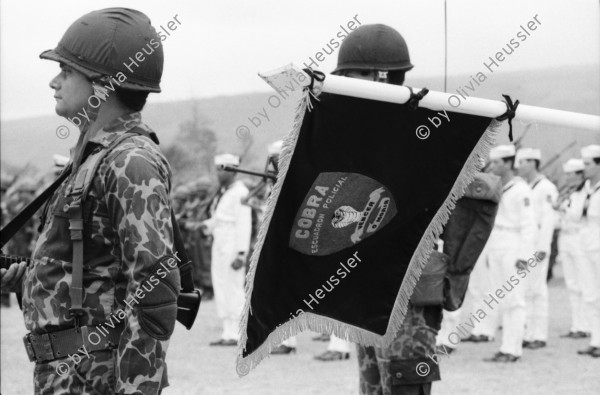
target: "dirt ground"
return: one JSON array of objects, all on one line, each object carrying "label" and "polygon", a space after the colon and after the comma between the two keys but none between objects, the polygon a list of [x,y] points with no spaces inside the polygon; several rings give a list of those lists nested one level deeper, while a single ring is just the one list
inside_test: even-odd
[{"label": "dirt ground", "polygon": [[[350,360],[326,363],[317,361],[312,358],[326,349],[326,343],[312,341],[313,332],[302,333],[298,338],[298,353],[268,358],[246,377],[238,379],[235,368],[236,347],[218,348],[207,346],[210,341],[218,339],[220,330],[214,301],[203,302],[196,326],[189,332],[178,324],[167,355],[170,387],[163,391],[164,395],[211,394],[352,394],[358,393],[358,386],[356,354],[353,349]],[[450,356],[441,358],[442,381],[434,384],[433,391],[434,395],[461,394],[600,394],[600,360],[576,355],[576,350],[586,347],[589,339],[579,340],[559,339],[558,335],[568,331],[570,322],[568,297],[559,268],[557,278],[550,282],[550,337],[548,347],[534,351],[526,350],[521,360],[513,364],[500,365],[483,362],[482,358],[492,355],[499,346],[498,341],[488,344],[476,345],[472,343],[459,344],[458,350]],[[21,339],[25,332],[21,314],[13,299],[13,307],[1,309],[1,393],[5,395],[33,394],[32,365],[27,359]]]}]

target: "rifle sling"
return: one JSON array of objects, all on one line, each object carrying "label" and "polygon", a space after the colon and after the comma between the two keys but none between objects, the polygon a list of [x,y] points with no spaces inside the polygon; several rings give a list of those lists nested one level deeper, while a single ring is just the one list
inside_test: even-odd
[{"label": "rifle sling", "polygon": [[37,197],[17,214],[0,232],[0,248],[2,248],[25,224],[37,211],[54,193],[63,182],[67,178],[71,171],[71,166],[67,166],[63,171],[56,181],[55,181]]}]

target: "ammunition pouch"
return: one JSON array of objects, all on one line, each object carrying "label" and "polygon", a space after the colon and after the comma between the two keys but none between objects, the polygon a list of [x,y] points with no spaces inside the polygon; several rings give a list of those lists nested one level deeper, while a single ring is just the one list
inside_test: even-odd
[{"label": "ammunition pouch", "polygon": [[433,250],[423,270],[412,295],[410,301],[414,306],[423,306],[442,305],[444,301],[444,284],[449,258],[446,254]]},{"label": "ammunition pouch", "polygon": [[391,359],[389,369],[390,369],[391,381],[392,387],[399,386],[421,384],[425,384],[441,380],[439,368],[439,365],[427,357],[421,357],[419,358],[392,360]]}]

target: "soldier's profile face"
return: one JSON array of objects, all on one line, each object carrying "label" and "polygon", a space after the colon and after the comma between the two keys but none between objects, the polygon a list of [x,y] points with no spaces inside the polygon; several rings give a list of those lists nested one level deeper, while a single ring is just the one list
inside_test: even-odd
[{"label": "soldier's profile face", "polygon": [[226,171],[219,167],[217,167],[217,178],[220,184],[223,185],[228,184],[233,178],[235,174],[236,173]]},{"label": "soldier's profile face", "polygon": [[490,171],[494,174],[498,176],[501,176],[505,174],[508,166],[504,161],[503,159],[499,158],[490,161]]},{"label": "soldier's profile face", "polygon": [[60,64],[61,69],[60,73],[53,78],[50,82],[50,87],[55,90],[54,97],[56,101],[55,112],[62,117],[76,117],[78,112],[83,113],[83,107],[86,105],[88,100],[93,93],[92,85],[83,74],[66,65]]},{"label": "soldier's profile face", "polygon": [[534,161],[524,159],[520,159],[518,165],[518,172],[520,176],[528,176],[532,172],[535,167],[535,165]]},{"label": "soldier's profile face", "polygon": [[596,164],[592,158],[584,158],[584,174],[586,178],[592,178],[597,175],[600,171],[600,164]]},{"label": "soldier's profile face", "polygon": [[567,172],[565,178],[566,176],[566,181],[567,185],[572,186],[577,186],[582,180],[582,179],[581,175],[576,172]]}]

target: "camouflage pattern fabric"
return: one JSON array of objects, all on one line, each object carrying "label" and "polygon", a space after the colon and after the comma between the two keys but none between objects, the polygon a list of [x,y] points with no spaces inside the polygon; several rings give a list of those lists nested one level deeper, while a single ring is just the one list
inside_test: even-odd
[{"label": "camouflage pattern fabric", "polygon": [[[168,163],[155,144],[146,137],[137,135],[123,141],[105,157],[93,179],[89,194],[83,207],[84,223],[83,315],[80,324],[94,326],[106,322],[112,314],[123,309],[125,326],[117,349],[92,352],[89,358],[82,355],[80,362],[65,358],[36,364],[34,378],[36,394],[155,394],[168,385],[165,359],[169,340],[159,340],[143,329],[141,302],[130,307],[123,302],[132,300],[141,283],[149,276],[153,266],[159,259],[173,253],[173,232],[171,224],[169,196],[171,173]],[[33,254],[34,264],[28,268],[23,281],[23,313],[27,330],[39,334],[75,327],[75,322],[69,313],[72,264],[72,245],[69,235],[69,218],[64,208],[73,200],[68,194],[72,174],[50,200],[44,225]],[[150,132],[149,128],[142,123],[139,112],[114,120],[89,139],[91,148],[105,147],[128,130],[138,127]],[[170,294],[171,308],[177,310]],[[176,276],[179,283],[179,270],[174,270]],[[164,288],[158,288],[152,292],[163,292]]]},{"label": "camouflage pattern fabric", "polygon": [[[360,394],[379,395],[391,395],[428,394],[431,388],[431,381],[440,379],[436,364],[426,357],[435,354],[435,349],[437,330],[428,325],[423,314],[424,308],[409,305],[406,316],[398,332],[397,336],[390,346],[386,348],[357,346],[357,354],[359,366],[359,384]],[[401,371],[408,372],[414,375],[418,363],[425,360],[430,361],[429,365],[435,372],[427,377],[418,377],[412,381],[409,374],[397,375]],[[396,369],[401,365],[404,369]]]}]

